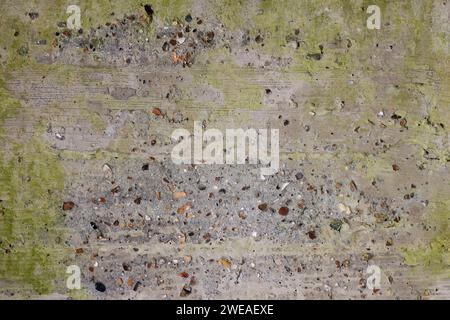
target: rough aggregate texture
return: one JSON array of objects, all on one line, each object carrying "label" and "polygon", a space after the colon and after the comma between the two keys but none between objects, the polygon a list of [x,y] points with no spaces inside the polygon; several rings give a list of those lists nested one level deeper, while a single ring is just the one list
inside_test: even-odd
[{"label": "rough aggregate texture", "polygon": [[[321,1],[276,0],[222,1],[216,0],[80,1],[82,31],[68,30],[66,8],[73,1],[3,1],[0,5],[2,20],[0,35],[0,298],[120,299],[448,299],[450,295],[450,153],[449,0],[422,1]],[[280,130],[280,171],[262,181],[258,165],[174,165],[169,154],[176,143],[170,136],[177,127],[192,131],[194,121],[200,121],[205,128],[274,128]],[[65,285],[68,265],[79,265],[82,276],[82,290],[68,290]],[[367,6],[379,4],[382,14],[381,30],[366,29]],[[381,289],[369,290],[366,286],[368,265],[378,265],[382,270]]]}]

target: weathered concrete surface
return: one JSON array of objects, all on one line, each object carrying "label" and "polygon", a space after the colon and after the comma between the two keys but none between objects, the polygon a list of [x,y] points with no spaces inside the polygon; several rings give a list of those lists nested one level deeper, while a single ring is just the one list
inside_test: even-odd
[{"label": "weathered concrete surface", "polygon": [[[450,102],[448,1],[149,1],[154,12],[150,17],[140,1],[7,1],[0,3],[2,18],[0,41],[0,126],[0,296],[5,299],[31,298],[204,299],[220,298],[329,299],[441,299],[450,297],[449,239],[450,195],[449,150]],[[261,181],[257,165],[216,165],[174,166],[169,155],[175,143],[169,136],[177,128],[193,129],[193,121],[200,121],[208,128],[280,128],[281,168],[278,174]],[[76,3],[81,7],[82,33],[65,29],[67,5]],[[371,4],[382,7],[382,30],[366,29],[366,7]],[[83,290],[68,290],[65,285],[67,265],[80,266]],[[382,270],[381,290],[366,289],[368,265],[378,265]],[[290,208],[286,217],[278,214],[280,206]]]}]

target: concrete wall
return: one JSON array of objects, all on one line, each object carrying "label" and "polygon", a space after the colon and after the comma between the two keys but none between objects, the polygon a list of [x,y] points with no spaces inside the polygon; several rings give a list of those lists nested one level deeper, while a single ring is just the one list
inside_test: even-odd
[{"label": "concrete wall", "polygon": [[[450,86],[448,1],[321,1],[205,1],[153,0],[144,8],[141,1],[5,1],[1,1],[0,54],[0,296],[5,299],[34,297],[121,299],[230,299],[245,298],[276,299],[420,299],[449,298],[449,248],[450,177],[449,168]],[[175,129],[184,128],[192,132],[196,120],[206,129],[279,129],[280,171],[261,179],[259,164],[233,165],[173,164],[170,153],[177,142],[170,137]],[[81,10],[81,31],[68,29],[66,8],[77,3]],[[80,266],[82,290],[69,290],[66,285],[68,265]],[[367,29],[368,6],[374,4],[381,8],[381,29]],[[380,288],[367,288],[368,266],[380,267]]]}]

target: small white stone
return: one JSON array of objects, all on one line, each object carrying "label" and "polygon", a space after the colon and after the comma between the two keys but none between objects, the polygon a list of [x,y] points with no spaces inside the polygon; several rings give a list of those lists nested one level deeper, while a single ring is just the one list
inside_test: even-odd
[{"label": "small white stone", "polygon": [[297,41],[291,41],[287,43],[286,46],[286,47],[294,49],[296,49],[300,46],[299,45]]},{"label": "small white stone", "polygon": [[286,183],[283,183],[281,187],[281,191],[283,191],[289,184],[289,182],[284,182]]},{"label": "small white stone", "polygon": [[108,179],[112,179],[113,175],[113,172],[111,168],[108,164],[104,164],[102,167],[102,172],[103,170],[104,176]]},{"label": "small white stone", "polygon": [[351,213],[351,209],[349,207],[342,203],[339,203],[338,208],[341,213],[346,213],[344,214],[350,215]]}]

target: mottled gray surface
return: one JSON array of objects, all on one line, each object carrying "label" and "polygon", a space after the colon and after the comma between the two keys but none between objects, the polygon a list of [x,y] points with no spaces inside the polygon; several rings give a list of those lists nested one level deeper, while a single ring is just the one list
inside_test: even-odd
[{"label": "mottled gray surface", "polygon": [[[0,297],[8,299],[30,297],[121,299],[432,299],[449,297],[449,177],[449,104],[448,1],[255,1],[150,1],[154,12],[151,20],[140,2],[81,1],[83,33],[64,29],[66,0],[52,6],[45,2],[3,1],[0,7],[6,23],[1,26],[0,138],[3,163],[0,167]],[[169,155],[176,142],[169,137],[176,128],[192,130],[194,121],[201,121],[206,128],[280,129],[280,171],[261,180],[259,165],[173,165]],[[65,288],[65,266],[76,264],[82,269],[82,291]],[[382,8],[382,30],[367,30],[365,8],[373,2]],[[378,265],[382,272],[380,290],[366,289],[367,266]],[[289,208],[287,215],[279,214],[282,207]],[[107,291],[97,290],[101,282]]]}]

